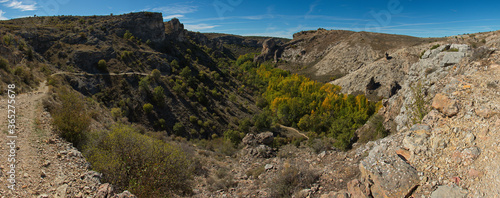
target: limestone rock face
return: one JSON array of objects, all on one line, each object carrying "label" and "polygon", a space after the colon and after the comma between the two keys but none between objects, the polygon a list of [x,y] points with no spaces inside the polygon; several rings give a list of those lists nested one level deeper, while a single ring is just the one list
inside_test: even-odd
[{"label": "limestone rock face", "polygon": [[264,62],[270,60],[276,62],[282,50],[281,47],[278,46],[278,42],[281,45],[278,40],[274,39],[275,38],[271,38],[266,40],[265,40],[262,46],[263,47],[260,55],[255,57],[254,60],[254,62]]},{"label": "limestone rock face", "polygon": [[134,13],[118,16],[120,20],[116,20],[111,26],[112,31],[119,36],[123,36],[127,29],[132,33],[134,37],[140,39],[144,42],[150,40],[154,43],[161,44],[165,39],[165,26],[163,22],[163,17],[161,13],[141,12],[137,13]]},{"label": "limestone rock face", "polygon": [[173,19],[165,23],[165,32],[175,38],[177,41],[182,42],[186,40],[186,34],[187,34],[184,28],[184,26],[177,18],[173,18]]}]

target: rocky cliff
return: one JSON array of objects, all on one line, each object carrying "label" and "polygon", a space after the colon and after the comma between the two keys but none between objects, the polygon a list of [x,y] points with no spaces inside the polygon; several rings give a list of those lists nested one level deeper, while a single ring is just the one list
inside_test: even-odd
[{"label": "rocky cliff", "polygon": [[[367,151],[367,157],[360,162],[359,167],[361,174],[358,185],[350,189],[351,195],[358,193],[356,197],[459,197],[494,197],[499,194],[498,183],[495,178],[500,167],[500,161],[494,157],[498,150],[500,122],[500,101],[497,99],[500,95],[498,75],[500,71],[498,64],[500,56],[497,50],[499,39],[498,32],[478,34],[476,39],[484,39],[485,46],[471,47],[466,36],[461,38],[449,38],[448,42],[465,41],[460,44],[443,43],[425,51],[420,59],[409,67],[408,75],[403,79],[401,89],[385,103],[384,107],[379,113],[385,114],[388,122],[394,118],[394,123],[385,125],[396,127],[394,135],[368,144],[358,149]],[[416,100],[423,100],[426,104],[420,107],[426,110],[420,125],[414,123],[414,105]]]}]

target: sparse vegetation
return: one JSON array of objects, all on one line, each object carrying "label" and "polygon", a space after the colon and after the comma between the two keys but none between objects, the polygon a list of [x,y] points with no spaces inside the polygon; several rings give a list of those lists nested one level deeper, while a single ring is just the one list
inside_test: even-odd
[{"label": "sparse vegetation", "polygon": [[304,166],[305,167],[299,167],[293,166],[289,164],[285,164],[284,168],[279,174],[273,181],[271,191],[271,197],[290,197],[296,192],[301,189],[307,188],[317,180],[319,176],[312,171],[308,168]]},{"label": "sparse vegetation", "polygon": [[57,90],[56,95],[60,101],[61,105],[55,107],[52,113],[53,123],[58,129],[60,136],[71,142],[76,146],[80,146],[80,144],[84,139],[91,120],[86,110],[85,105],[84,99],[80,95],[69,90],[64,88]]},{"label": "sparse vegetation", "polygon": [[435,44],[437,45],[433,45],[430,49],[431,50],[435,49],[441,46],[439,45],[441,44]]},{"label": "sparse vegetation", "polygon": [[116,125],[108,132],[97,132],[92,135],[93,141],[86,145],[85,152],[94,169],[104,174],[104,181],[113,183],[121,189],[128,189],[134,194],[140,197],[161,197],[170,196],[173,194],[183,194],[190,193],[191,189],[191,185],[190,181],[194,170],[191,168],[191,162],[182,151],[170,144],[138,133],[134,128],[124,125]]},{"label": "sparse vegetation", "polygon": [[407,108],[410,110],[411,114],[411,119],[413,124],[420,123],[423,118],[430,110],[430,99],[428,99],[423,86],[420,81],[415,86],[411,87],[411,92],[413,96],[413,100],[409,107]]}]

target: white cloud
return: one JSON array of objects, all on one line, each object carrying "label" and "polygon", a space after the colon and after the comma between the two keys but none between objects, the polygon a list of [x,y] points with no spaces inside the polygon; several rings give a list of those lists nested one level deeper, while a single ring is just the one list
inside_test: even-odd
[{"label": "white cloud", "polygon": [[0,10],[0,20],[5,20],[9,19],[3,16],[5,13],[4,11]]},{"label": "white cloud", "polygon": [[162,12],[165,14],[184,14],[196,12],[198,9],[198,7],[197,6],[185,5],[177,4],[173,4],[175,5],[162,7],[152,9],[153,11]]},{"label": "white cloud", "polygon": [[169,15],[162,18],[165,20],[169,20],[173,18],[181,18],[185,16],[180,14],[176,14],[174,15]]},{"label": "white cloud", "polygon": [[18,9],[22,11],[32,11],[37,10],[36,3],[28,4],[23,3],[22,1],[12,0],[0,0],[0,3],[6,3],[4,6],[15,9]]},{"label": "white cloud", "polygon": [[218,27],[218,25],[214,25],[200,24],[184,24],[185,29],[193,31],[198,31],[203,30],[212,29],[216,27]]}]

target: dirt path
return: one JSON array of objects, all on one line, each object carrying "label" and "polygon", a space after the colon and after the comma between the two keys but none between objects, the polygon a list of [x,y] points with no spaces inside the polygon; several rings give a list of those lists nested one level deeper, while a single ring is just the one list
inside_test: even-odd
[{"label": "dirt path", "polygon": [[[15,101],[16,117],[16,134],[17,138],[8,138],[8,99],[6,95],[0,98],[0,170],[0,197],[82,197],[93,196],[99,184],[96,173],[88,170],[88,164],[82,156],[80,152],[71,146],[71,144],[57,137],[53,132],[50,114],[43,109],[42,102],[43,98],[48,94],[48,88],[44,81],[37,91],[24,94],[16,95]],[[14,190],[8,188],[12,180],[7,180],[13,175],[15,176],[15,186],[11,186]],[[15,139],[15,149],[11,149],[11,144]],[[9,158],[15,159],[15,163],[9,162]],[[15,152],[15,156],[8,156],[11,152]],[[11,169],[12,164],[16,167]]]},{"label": "dirt path", "polygon": [[292,132],[299,134],[297,135],[302,136],[306,138],[307,139],[309,139],[307,136],[296,129],[291,127],[283,126],[285,125],[280,125],[280,127],[289,131],[294,131]]},{"label": "dirt path", "polygon": [[83,76],[117,76],[132,75],[136,75],[147,76],[151,74],[146,73],[136,72],[132,72],[114,73],[95,73],[95,74],[83,72],[75,72],[77,73],[69,72],[58,72],[53,74],[50,76],[62,75],[66,75]]}]

